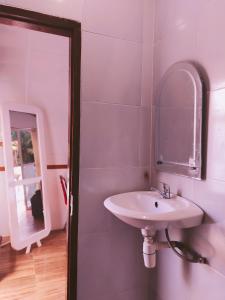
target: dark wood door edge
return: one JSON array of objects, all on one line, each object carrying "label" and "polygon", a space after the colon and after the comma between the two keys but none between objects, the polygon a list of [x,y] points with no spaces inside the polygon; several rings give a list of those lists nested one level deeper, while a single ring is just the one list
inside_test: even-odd
[{"label": "dark wood door edge", "polygon": [[68,251],[68,271],[67,294],[67,300],[77,300],[77,259],[78,237],[78,201],[79,179],[79,164],[80,120],[80,68],[81,46],[81,24],[75,21],[53,16],[9,6],[0,5],[0,22],[10,25],[24,27],[29,29],[70,37],[70,109],[71,113],[70,118],[70,195],[73,194],[73,215],[70,219],[69,226]]}]

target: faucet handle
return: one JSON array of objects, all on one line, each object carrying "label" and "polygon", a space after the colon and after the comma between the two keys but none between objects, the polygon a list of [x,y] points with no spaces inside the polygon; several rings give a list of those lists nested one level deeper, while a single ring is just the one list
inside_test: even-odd
[{"label": "faucet handle", "polygon": [[163,189],[163,193],[165,198],[170,199],[170,186],[167,184],[163,182],[160,182],[161,186],[162,184]]}]

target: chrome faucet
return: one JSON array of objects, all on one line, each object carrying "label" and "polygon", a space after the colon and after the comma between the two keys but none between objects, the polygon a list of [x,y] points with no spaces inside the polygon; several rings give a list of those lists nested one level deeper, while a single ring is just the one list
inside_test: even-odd
[{"label": "chrome faucet", "polygon": [[163,191],[161,192],[160,193],[164,199],[170,199],[171,198],[170,191],[170,186],[169,185],[165,183],[161,183],[163,188]]},{"label": "chrome faucet", "polygon": [[163,189],[162,191],[156,188],[152,187],[151,186],[150,191],[158,191],[163,198],[165,199],[169,199],[171,198],[170,187],[168,184],[161,182],[159,183],[161,184]]}]

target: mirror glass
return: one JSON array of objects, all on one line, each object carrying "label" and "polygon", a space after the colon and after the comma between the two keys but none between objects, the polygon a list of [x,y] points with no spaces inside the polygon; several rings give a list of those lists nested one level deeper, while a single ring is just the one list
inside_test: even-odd
[{"label": "mirror glass", "polygon": [[176,63],[166,72],[161,81],[157,95],[156,100],[155,114],[156,120],[155,142],[156,146],[156,166],[158,170],[172,172],[197,178],[201,178],[201,141],[202,119],[202,85],[200,77],[194,66],[188,63]]},{"label": "mirror glass", "polygon": [[10,111],[10,122],[12,145],[14,172],[15,180],[21,180],[27,178],[39,176],[41,175],[40,170],[40,162],[38,144],[37,125],[36,120],[36,116],[28,113],[20,112]]},{"label": "mirror glass", "polygon": [[[36,115],[28,113],[15,111],[9,111],[11,135],[11,146],[13,158],[13,167],[14,179],[17,184],[14,191],[15,195],[18,223],[18,228],[20,236],[26,239],[28,236],[44,229],[44,220],[41,182],[39,178],[41,175],[38,137]],[[34,178],[38,178],[37,182],[28,184],[23,181],[29,178]]]},{"label": "mirror glass", "polygon": [[44,229],[44,218],[43,211],[42,194],[40,188],[40,182],[39,184],[25,185],[19,185],[15,187],[15,195],[16,203],[15,203],[17,211],[18,224],[18,228],[19,234],[22,238],[27,239],[30,235],[38,232]]}]

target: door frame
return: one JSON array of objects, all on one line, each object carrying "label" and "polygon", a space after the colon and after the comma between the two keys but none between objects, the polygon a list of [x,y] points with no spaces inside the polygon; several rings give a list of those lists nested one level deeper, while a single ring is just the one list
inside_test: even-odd
[{"label": "door frame", "polygon": [[10,25],[17,26],[37,31],[69,37],[70,39],[70,121],[70,150],[69,148],[70,156],[69,164],[70,174],[70,189],[69,193],[70,197],[69,215],[70,215],[68,238],[68,246],[67,291],[67,300],[77,300],[77,260],[78,238],[78,202],[79,180],[79,159],[80,137],[80,72],[81,50],[81,25],[79,22],[49,15],[13,7],[2,5],[0,5],[0,23]]}]

